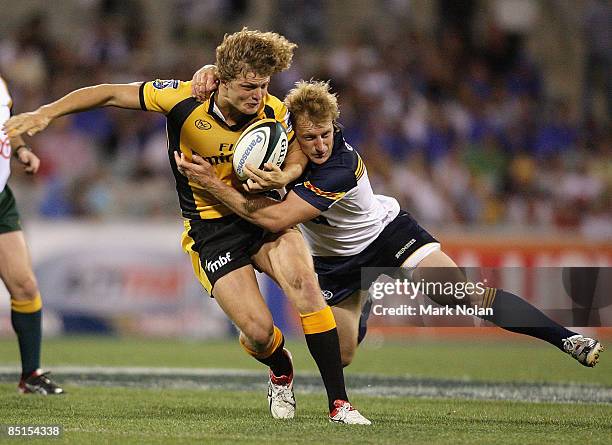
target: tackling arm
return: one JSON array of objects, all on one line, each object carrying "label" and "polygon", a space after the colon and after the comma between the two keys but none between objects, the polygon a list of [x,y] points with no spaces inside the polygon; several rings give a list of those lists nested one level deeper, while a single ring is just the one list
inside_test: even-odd
[{"label": "tackling arm", "polygon": [[307,164],[308,158],[303,153],[296,138],[288,147],[288,152],[284,162],[282,170],[276,166],[269,163],[265,164],[266,170],[261,170],[249,165],[246,166],[244,170],[249,179],[245,186],[245,190],[251,192],[257,192],[267,190],[279,189],[284,187],[291,182],[297,179],[303,172]]},{"label": "tackling arm", "polygon": [[44,105],[32,112],[20,114],[10,118],[4,125],[4,131],[12,138],[24,133],[31,136],[47,127],[51,121],[60,116],[99,107],[112,106],[133,109],[140,109],[139,90],[140,82],[131,84],[103,84],[84,88],[73,91],[60,99],[50,104]]},{"label": "tackling arm", "polygon": [[272,232],[279,232],[300,223],[308,221],[319,216],[321,212],[316,208],[302,199],[291,191],[284,201],[280,202],[264,196],[246,196],[223,182],[215,174],[211,165],[199,156],[193,154],[191,162],[187,161],[183,153],[179,154],[175,152],[174,156],[179,170],[192,181],[196,182],[242,218]]}]

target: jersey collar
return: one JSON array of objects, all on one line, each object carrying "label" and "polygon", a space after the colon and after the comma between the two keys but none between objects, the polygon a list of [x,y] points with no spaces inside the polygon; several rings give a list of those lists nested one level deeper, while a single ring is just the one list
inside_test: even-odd
[{"label": "jersey collar", "polygon": [[229,125],[226,120],[221,111],[214,101],[216,92],[213,92],[210,97],[209,104],[207,112],[220,124],[226,127],[232,131],[236,131],[242,129],[249,123],[254,120],[258,118],[261,111],[261,107],[265,105],[263,102],[260,108],[257,113],[253,115],[244,115],[233,125]]}]

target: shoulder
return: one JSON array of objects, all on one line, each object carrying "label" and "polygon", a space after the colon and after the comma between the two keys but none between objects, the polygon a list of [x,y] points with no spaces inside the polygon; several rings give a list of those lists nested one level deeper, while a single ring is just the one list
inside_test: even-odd
[{"label": "shoulder", "polygon": [[276,97],[272,95],[268,94],[264,101],[264,110],[266,117],[270,118],[274,118],[280,121],[288,118],[289,113],[286,107],[282,101]]},{"label": "shoulder", "polygon": [[284,104],[280,99],[273,95],[269,94],[267,94],[264,100],[265,106],[267,106],[271,108],[276,111],[287,110]]},{"label": "shoulder", "polygon": [[178,80],[165,80],[158,79],[150,81],[144,82],[140,88],[141,105],[144,110],[167,112],[176,104],[186,99],[191,97],[191,82],[186,82]]},{"label": "shoulder", "polygon": [[357,181],[362,174],[363,164],[359,155],[344,139],[340,130],[337,130],[334,136],[334,143],[331,156],[324,164],[320,165],[310,164],[311,166],[309,182],[319,188],[326,190],[330,192],[349,191],[357,185]]},{"label": "shoulder", "polygon": [[288,135],[290,141],[292,141],[293,131],[291,120],[290,113],[283,102],[275,96],[268,94],[264,101],[264,112],[267,118],[272,118],[282,123]]}]

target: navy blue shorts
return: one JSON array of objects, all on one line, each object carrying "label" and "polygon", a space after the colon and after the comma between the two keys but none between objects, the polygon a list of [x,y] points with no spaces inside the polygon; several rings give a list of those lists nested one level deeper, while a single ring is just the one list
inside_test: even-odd
[{"label": "navy blue shorts", "polygon": [[[332,306],[339,303],[360,289],[367,290],[372,282],[376,280],[381,274],[385,273],[384,269],[393,269],[401,266],[419,249],[428,245],[435,249],[439,249],[439,242],[415,221],[410,214],[401,210],[399,214],[363,252],[351,256],[313,257],[315,268],[323,295],[328,305]],[[362,268],[381,268],[376,270],[377,275],[368,277],[362,281]],[[417,263],[423,257],[417,258],[418,254],[414,256]]]}]

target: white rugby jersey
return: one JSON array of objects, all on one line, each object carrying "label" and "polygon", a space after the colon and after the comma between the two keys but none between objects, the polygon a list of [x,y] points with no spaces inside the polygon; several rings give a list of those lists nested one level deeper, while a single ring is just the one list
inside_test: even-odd
[{"label": "white rugby jersey", "polygon": [[0,150],[0,191],[4,190],[10,174],[10,166],[11,148],[9,138],[1,129],[5,122],[9,119],[12,105],[12,100],[10,96],[6,85],[3,79],[0,76],[0,141],[1,145]]},{"label": "white rugby jersey", "polygon": [[381,195],[375,195],[370,184],[365,166],[359,155],[344,139],[340,130],[335,131],[332,153],[327,161],[321,165],[310,163],[302,176],[296,182],[292,189],[298,196],[323,212],[320,216],[299,226],[310,247],[313,256],[347,256],[359,253],[372,243],[389,223],[399,214],[400,208],[399,203],[393,198]]}]

